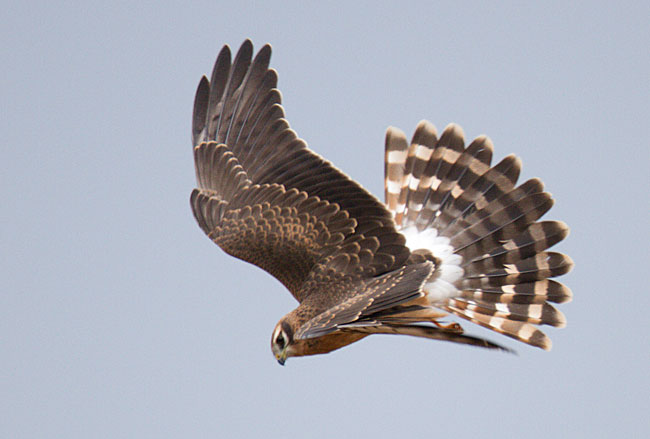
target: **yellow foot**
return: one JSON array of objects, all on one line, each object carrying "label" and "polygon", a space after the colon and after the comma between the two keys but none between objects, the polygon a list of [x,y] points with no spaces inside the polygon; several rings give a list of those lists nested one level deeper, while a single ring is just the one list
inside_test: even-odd
[{"label": "yellow foot", "polygon": [[438,322],[434,320],[433,323],[438,327],[443,330],[455,333],[461,334],[464,332],[463,329],[460,324],[454,322],[447,324],[443,324]]}]

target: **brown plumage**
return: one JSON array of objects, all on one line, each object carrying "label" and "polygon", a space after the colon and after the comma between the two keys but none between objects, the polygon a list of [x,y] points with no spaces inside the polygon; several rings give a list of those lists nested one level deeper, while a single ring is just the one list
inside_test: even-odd
[{"label": "brown plumage", "polygon": [[[490,169],[491,147],[488,138],[479,138],[465,150],[460,128],[451,125],[438,140],[434,127],[421,122],[410,145],[399,130],[389,129],[386,145],[386,206],[320,156],[310,151],[285,120],[275,71],[268,68],[272,49],[266,44],[253,59],[253,46],[247,39],[231,62],[231,51],[226,45],[218,56],[210,80],[202,77],[195,98],[192,135],[198,187],[191,194],[191,204],[196,220],[205,233],[228,254],[261,267],[281,281],[301,305],[281,319],[272,334],[272,350],[281,364],[287,357],[327,353],[374,333],[402,334],[493,348],[505,349],[487,340],[464,335],[459,324],[442,325],[438,320],[449,312],[532,344],[548,348],[539,335],[528,327],[535,323],[561,325],[565,320],[546,301],[562,301],[571,296],[567,288],[546,278],[567,272],[571,262],[564,256],[543,251],[566,236],[566,228],[559,222],[535,222],[552,204],[536,179],[514,189],[519,169],[518,159],[510,158]],[[434,230],[439,240],[423,247],[418,243]]]}]

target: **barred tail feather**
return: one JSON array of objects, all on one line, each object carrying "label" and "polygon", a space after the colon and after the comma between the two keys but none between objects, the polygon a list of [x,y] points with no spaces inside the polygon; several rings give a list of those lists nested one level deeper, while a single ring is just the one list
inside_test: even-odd
[{"label": "barred tail feather", "polygon": [[501,286],[487,285],[481,285],[480,280],[464,280],[460,297],[467,299],[476,299],[483,302],[504,303],[538,304],[547,302],[564,303],[571,301],[572,297],[572,293],[570,289],[561,283],[548,279],[538,281],[522,283],[515,285],[505,285]]},{"label": "barred tail feather", "polygon": [[551,349],[552,343],[549,337],[532,324],[515,321],[501,317],[486,315],[466,309],[450,305],[445,307],[451,312],[470,321],[497,332],[528,344],[547,350]]},{"label": "barred tail feather", "polygon": [[538,221],[554,204],[540,180],[535,178],[516,186],[522,162],[512,154],[491,167],[493,145],[487,137],[481,136],[465,148],[463,132],[457,125],[449,125],[438,139],[434,126],[425,121],[419,123],[410,145],[402,132],[394,128],[388,130],[386,146],[385,180],[387,205],[412,252],[420,256],[428,252],[437,263],[436,269],[424,287],[431,305],[513,338],[544,349],[551,349],[550,339],[535,325],[565,326],[566,320],[563,314],[549,303],[562,303],[571,300],[572,292],[561,283],[548,279],[567,273],[574,264],[568,256],[547,250],[568,236],[568,227],[560,221]]},{"label": "barred tail feather", "polygon": [[418,124],[410,146],[403,132],[397,128],[391,127],[387,130],[385,154],[385,186],[386,204],[393,213],[397,223],[400,224],[407,205],[412,205],[420,201],[424,194],[416,190],[424,173],[426,166],[430,159],[438,139],[435,127],[427,121],[423,121]]}]

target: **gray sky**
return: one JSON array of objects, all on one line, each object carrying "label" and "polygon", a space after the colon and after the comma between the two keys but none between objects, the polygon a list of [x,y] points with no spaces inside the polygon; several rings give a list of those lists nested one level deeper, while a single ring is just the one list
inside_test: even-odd
[{"label": "gray sky", "polygon": [[[650,47],[648,2],[523,2],[493,3],[365,2],[322,4],[306,2],[210,2],[16,2],[4,5],[0,52],[2,225],[0,233],[0,436],[8,438],[343,437],[641,437],[648,434],[650,295],[642,279],[648,267]],[[517,356],[405,337],[375,336],[329,355],[295,359],[280,368],[270,353],[270,334],[277,320],[296,305],[288,292],[265,272],[227,256],[205,237],[193,220],[188,201],[194,178],[190,138],[191,105],[199,76],[210,71],[219,48],[226,42],[236,49],[249,36],[257,47],[271,42],[288,120],[309,145],[376,194],[383,195],[383,136],[389,124],[411,133],[419,119],[430,119],[440,130],[451,121],[462,124],[468,139],[484,133],[494,140],[497,160],[513,151],[524,160],[522,178],[541,177],[557,202],[547,217],[568,222],[573,232],[557,249],[573,257],[577,268],[562,280],[574,290],[574,302],[561,306],[569,321],[566,329],[548,330],[555,347],[547,353],[467,325],[467,329],[518,349]]]}]

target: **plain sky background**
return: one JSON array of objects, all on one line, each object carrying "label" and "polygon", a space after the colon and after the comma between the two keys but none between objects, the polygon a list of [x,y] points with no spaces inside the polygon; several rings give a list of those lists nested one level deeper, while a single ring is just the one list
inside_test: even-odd
[{"label": "plain sky background", "polygon": [[[590,437],[648,437],[650,398],[650,294],[647,289],[649,234],[650,3],[645,2],[249,2],[28,1],[3,3],[0,69],[1,110],[0,211],[0,438],[201,438]],[[428,118],[441,130],[449,121],[460,123],[469,139],[485,132],[495,142],[495,160],[514,152],[524,160],[522,178],[541,177],[557,202],[546,218],[564,220],[573,229],[569,238],[555,249],[570,254],[577,267],[562,279],[574,292],[574,301],[560,307],[568,319],[567,329],[547,331],[555,344],[547,353],[467,325],[468,332],[487,336],[519,351],[516,356],[407,337],[375,336],[329,355],[290,360],[281,368],[270,353],[270,336],[276,321],[296,305],[288,292],[267,273],[224,254],[202,234],[192,217],[188,200],[195,181],[189,127],[195,88],[201,75],[209,72],[223,43],[236,50],[247,36],[258,47],[271,42],[287,115],[294,129],[316,150],[377,195],[383,195],[383,141],[385,127],[395,124],[410,135],[419,119]]]}]

